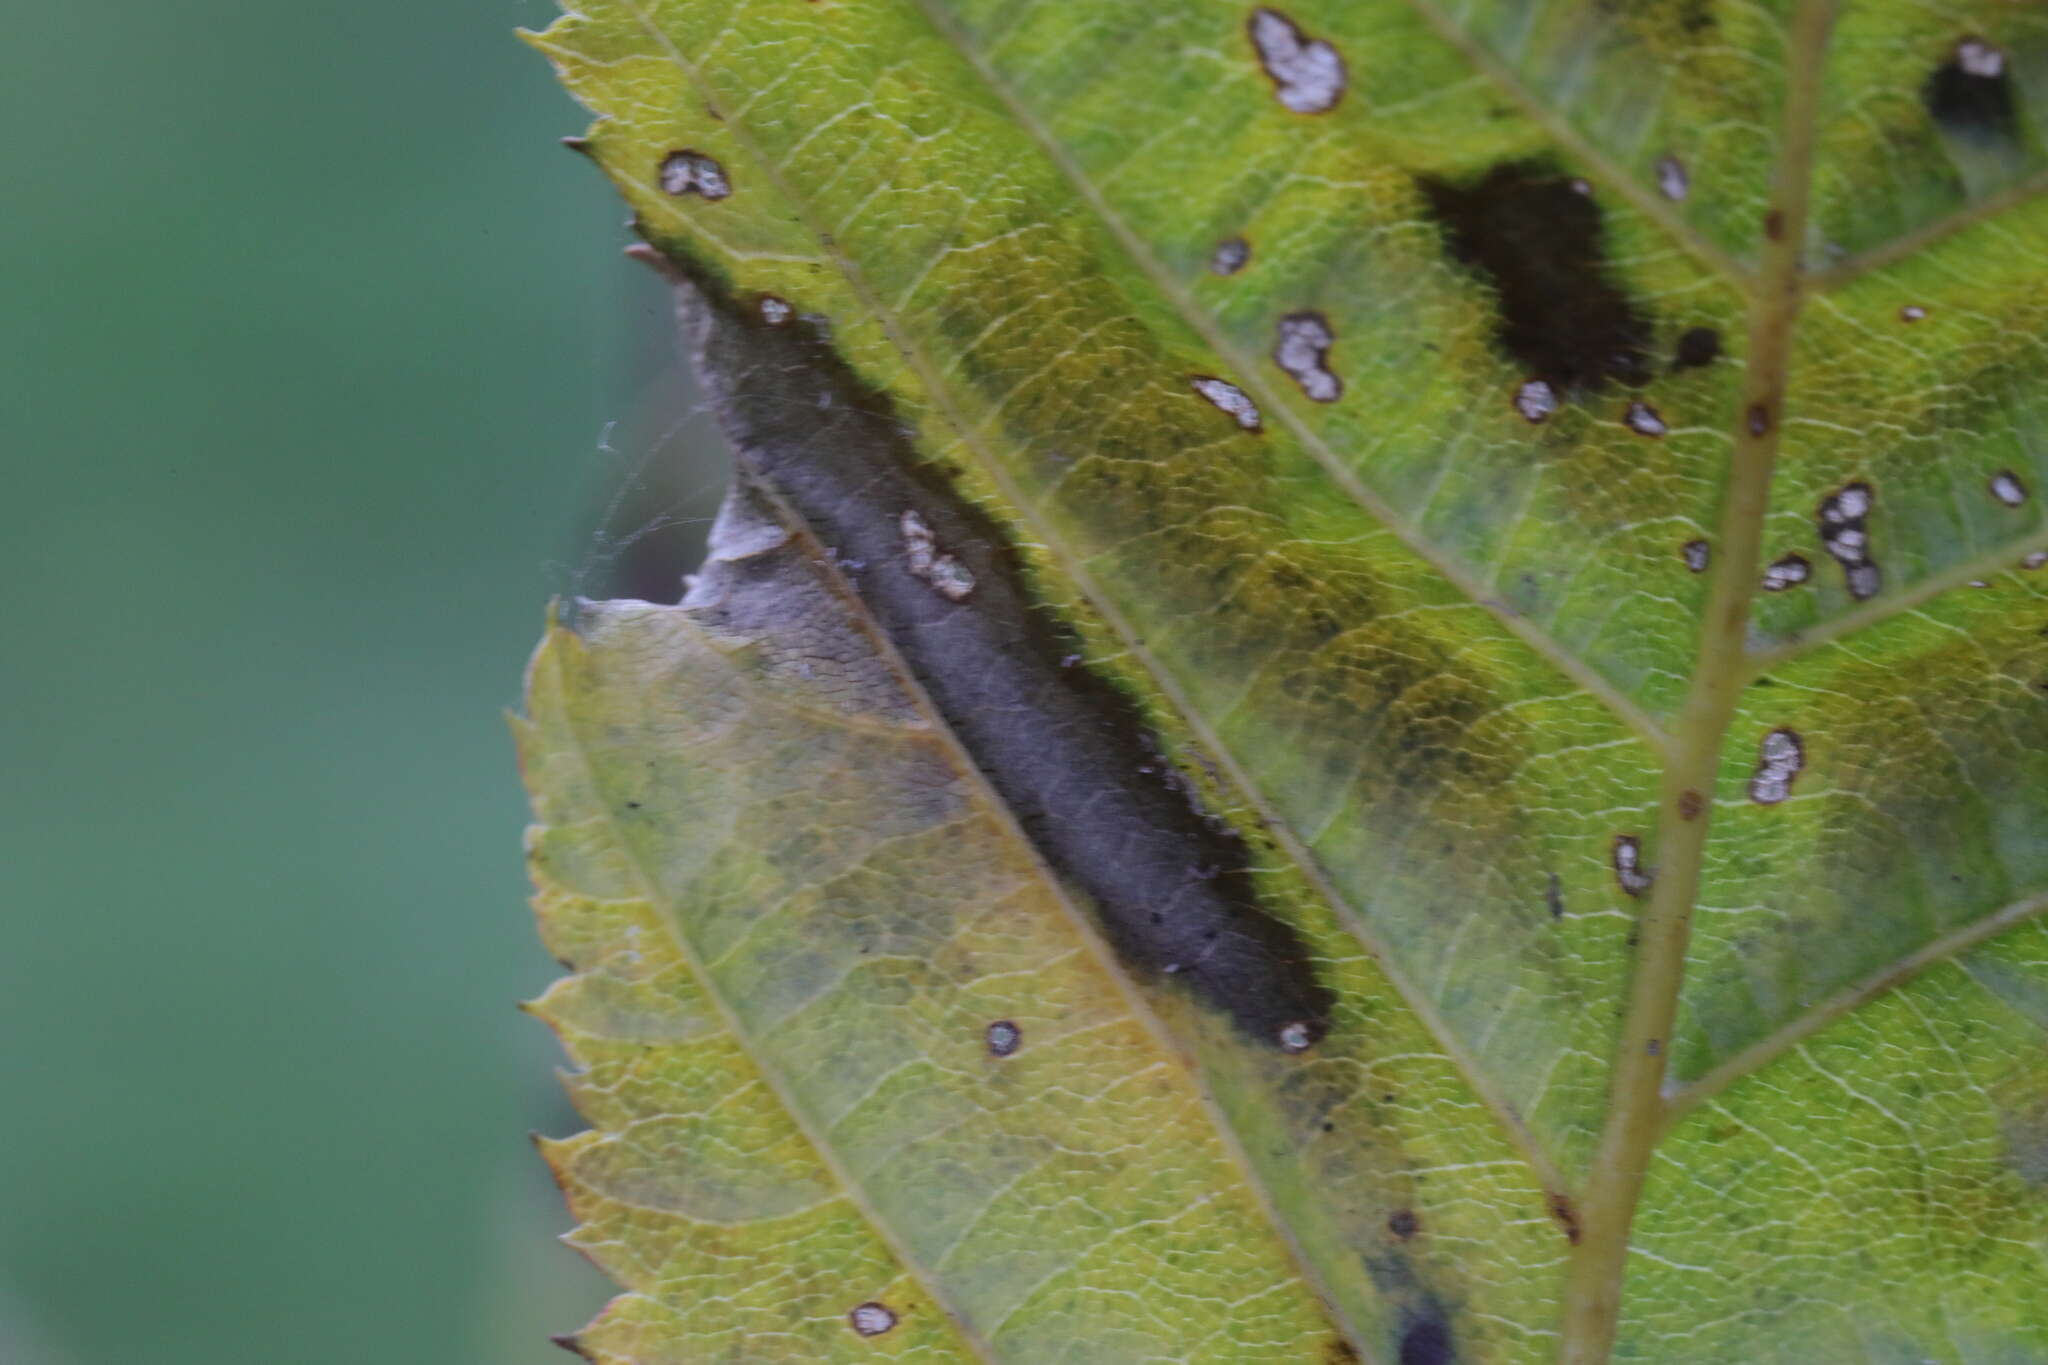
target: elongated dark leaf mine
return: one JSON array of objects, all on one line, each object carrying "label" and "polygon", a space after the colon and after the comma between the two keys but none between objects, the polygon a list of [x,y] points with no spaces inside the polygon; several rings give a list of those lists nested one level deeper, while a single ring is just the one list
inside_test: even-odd
[{"label": "elongated dark leaf mine", "polygon": [[1136,704],[1117,687],[1076,663],[1078,640],[1031,595],[1020,558],[996,525],[920,461],[886,398],[865,386],[833,349],[822,326],[803,318],[774,324],[692,271],[693,283],[678,284],[679,312],[719,420],[736,453],[742,485],[755,485],[807,525],[1048,865],[1090,904],[1119,958],[1146,977],[1171,976],[1263,1044],[1298,1053],[1326,1031],[1331,1002],[1294,930],[1259,905],[1242,838],[1206,814],[1174,766],[1161,757]]}]

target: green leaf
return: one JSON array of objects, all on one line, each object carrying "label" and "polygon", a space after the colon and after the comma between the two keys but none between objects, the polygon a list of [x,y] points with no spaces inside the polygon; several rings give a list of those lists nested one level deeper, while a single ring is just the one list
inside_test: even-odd
[{"label": "green leaf", "polygon": [[593,1254],[631,1290],[575,1341],[597,1361],[780,1360],[1566,1362],[2034,1361],[2048,1348],[2048,530],[2047,13],[1994,0],[1929,7],[1816,0],[1358,0],[1274,8],[973,0],[591,0],[534,41],[600,118],[586,143],[667,271],[742,476],[683,605],[582,604],[537,657],[521,739],[540,820],[534,855],[544,933],[575,972],[538,1006],[566,1038],[591,1134],[547,1147]]}]

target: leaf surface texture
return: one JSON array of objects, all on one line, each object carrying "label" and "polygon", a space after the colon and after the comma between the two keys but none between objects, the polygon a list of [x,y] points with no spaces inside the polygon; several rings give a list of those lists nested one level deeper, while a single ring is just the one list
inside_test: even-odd
[{"label": "leaf surface texture", "polygon": [[543,646],[523,723],[544,931],[576,972],[540,1005],[568,1040],[591,1133],[550,1148],[593,1253],[632,1291],[576,1340],[600,1361],[925,1358],[997,1361],[2021,1361],[2048,1356],[2048,688],[2048,213],[2038,189],[2048,114],[2048,17],[2028,5],[1373,0],[1287,7],[971,0],[590,0],[534,41],[599,118],[586,145],[678,280],[686,324],[743,474],[684,605],[587,604]]}]

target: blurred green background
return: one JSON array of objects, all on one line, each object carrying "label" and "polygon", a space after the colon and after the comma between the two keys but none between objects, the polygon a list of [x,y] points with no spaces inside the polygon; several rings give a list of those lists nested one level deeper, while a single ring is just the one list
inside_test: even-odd
[{"label": "blurred green background", "polygon": [[581,1326],[608,1291],[581,1259],[552,1240],[568,1220],[525,1135],[576,1127],[558,1091],[553,1039],[514,1009],[554,975],[530,928],[519,850],[523,803],[502,721],[550,593],[600,587],[590,529],[623,472],[652,471],[623,524],[669,512],[684,524],[640,544],[636,573],[669,573],[718,481],[706,433],[685,416],[658,290],[619,257],[621,209],[594,170],[553,144],[586,122],[510,30],[552,17],[545,0],[269,5],[70,0],[10,12],[0,378],[10,498],[0,557],[16,622],[0,668],[0,842],[8,928],[0,958],[0,1359],[15,1365],[566,1361],[544,1336]]}]

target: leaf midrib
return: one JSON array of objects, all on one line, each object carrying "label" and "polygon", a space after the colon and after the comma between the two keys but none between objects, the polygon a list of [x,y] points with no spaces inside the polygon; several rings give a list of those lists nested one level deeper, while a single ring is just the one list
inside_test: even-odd
[{"label": "leaf midrib", "polygon": [[1670,1108],[1663,1089],[1711,822],[1725,739],[1750,673],[1747,634],[1763,556],[1762,536],[1782,429],[1792,340],[1803,301],[1803,253],[1827,43],[1836,0],[1797,0],[1787,46],[1787,84],[1778,157],[1769,180],[1769,197],[1781,228],[1762,244],[1757,286],[1749,296],[1747,345],[1740,401],[1696,662],[1661,783],[1656,883],[1638,919],[1628,1002],[1610,1080],[1610,1101],[1581,1206],[1583,1233],[1567,1276],[1560,1357],[1564,1365],[1605,1365],[1616,1341],[1632,1226],[1653,1154],[1668,1130]]}]

